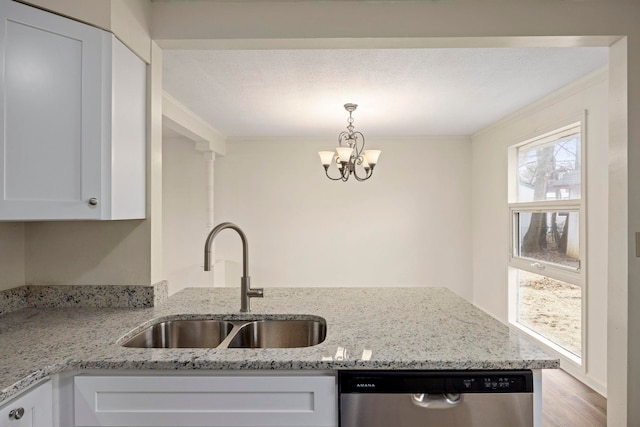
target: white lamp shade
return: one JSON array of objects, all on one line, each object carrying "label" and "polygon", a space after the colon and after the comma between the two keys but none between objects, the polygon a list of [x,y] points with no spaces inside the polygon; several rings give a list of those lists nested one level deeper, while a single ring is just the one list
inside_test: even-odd
[{"label": "white lamp shade", "polygon": [[366,163],[370,165],[376,165],[381,152],[380,150],[366,150],[363,152]]},{"label": "white lamp shade", "polygon": [[336,150],[338,154],[340,162],[349,162],[351,155],[353,151],[353,148],[349,147],[338,147]]},{"label": "white lamp shade", "polygon": [[326,166],[330,165],[332,161],[335,154],[335,152],[331,151],[321,151],[317,154],[319,154],[321,161],[322,165]]},{"label": "white lamp shade", "polygon": [[366,168],[370,168],[370,166],[366,158],[367,157],[362,156],[362,164],[361,162],[362,167]]}]

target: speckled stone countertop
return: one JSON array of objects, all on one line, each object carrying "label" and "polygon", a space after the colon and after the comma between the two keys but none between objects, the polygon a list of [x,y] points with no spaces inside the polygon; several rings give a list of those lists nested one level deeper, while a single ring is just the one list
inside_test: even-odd
[{"label": "speckled stone countertop", "polygon": [[[239,288],[188,288],[170,297],[165,304],[151,308],[26,308],[0,317],[0,403],[42,379],[60,372],[86,369],[227,370],[260,369],[276,370],[395,369],[531,369],[557,368],[560,361],[524,337],[445,288],[265,288],[263,299],[252,299],[252,313],[239,314]],[[310,315],[323,317],[328,324],[325,342],[312,347],[289,349],[148,349],[126,348],[118,344],[120,339],[143,324],[159,318],[179,318],[185,315],[212,318],[247,318],[264,316],[287,317]],[[347,349],[345,360],[326,360],[336,354],[338,346]],[[372,350],[371,360],[362,360],[363,349]]]}]

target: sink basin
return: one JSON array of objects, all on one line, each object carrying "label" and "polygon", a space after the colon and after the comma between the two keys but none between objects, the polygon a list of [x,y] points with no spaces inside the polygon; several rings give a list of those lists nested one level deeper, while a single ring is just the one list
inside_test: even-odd
[{"label": "sink basin", "polygon": [[295,348],[312,346],[321,343],[326,338],[326,323],[316,320],[262,320],[248,323],[241,327],[229,343],[228,348]]},{"label": "sink basin", "polygon": [[233,330],[234,324],[230,322],[221,320],[170,320],[157,323],[145,329],[122,344],[125,347],[148,348],[216,348],[229,334]]},{"label": "sink basin", "polygon": [[326,336],[326,322],[318,317],[311,319],[294,319],[288,320],[272,319],[228,320],[198,319],[186,319],[164,320],[147,327],[122,343],[123,347],[142,348],[296,348],[313,346],[323,342]]}]

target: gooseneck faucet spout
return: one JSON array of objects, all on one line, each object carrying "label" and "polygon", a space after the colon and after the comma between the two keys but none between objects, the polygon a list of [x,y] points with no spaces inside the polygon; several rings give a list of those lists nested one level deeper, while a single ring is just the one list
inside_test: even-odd
[{"label": "gooseneck faucet spout", "polygon": [[243,231],[235,224],[228,222],[224,222],[213,228],[206,239],[204,250],[204,271],[210,271],[211,267],[211,246],[214,239],[220,231],[229,228],[235,230],[240,236],[242,242],[243,254],[243,274],[241,280],[241,312],[250,312],[250,298],[255,297],[263,297],[263,289],[252,289],[250,286],[250,278],[248,274],[248,246],[247,239]]}]

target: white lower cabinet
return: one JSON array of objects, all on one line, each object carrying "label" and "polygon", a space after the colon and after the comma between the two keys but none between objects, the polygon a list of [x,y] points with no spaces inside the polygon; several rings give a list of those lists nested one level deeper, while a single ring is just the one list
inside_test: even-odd
[{"label": "white lower cabinet", "polygon": [[53,424],[53,410],[52,387],[51,382],[47,381],[22,395],[0,406],[0,427],[51,427]]},{"label": "white lower cabinet", "polygon": [[287,376],[259,375],[191,376],[81,376],[74,377],[74,418],[76,427],[103,426],[139,426],[240,427],[338,427],[336,378],[332,375]]}]

